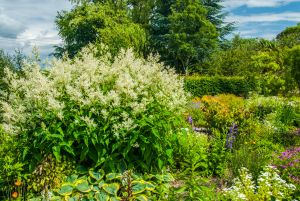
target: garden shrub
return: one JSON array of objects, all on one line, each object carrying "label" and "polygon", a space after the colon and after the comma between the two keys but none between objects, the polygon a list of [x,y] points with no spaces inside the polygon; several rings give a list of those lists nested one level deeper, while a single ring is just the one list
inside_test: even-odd
[{"label": "garden shrub", "polygon": [[207,175],[208,173],[208,149],[209,145],[208,138],[206,135],[202,134],[197,134],[193,132],[190,132],[192,133],[182,131],[182,132],[177,134],[176,141],[173,146],[174,146],[174,156],[175,162],[179,163],[174,165],[180,168],[179,169],[183,170],[187,171],[186,170],[190,171],[192,169],[202,174],[203,175]]},{"label": "garden shrub", "polygon": [[226,94],[226,93],[231,94],[246,96],[252,91],[256,91],[256,85],[254,80],[249,80],[243,77],[224,77],[216,76],[212,77],[200,76],[192,76],[188,77],[185,77],[185,89],[189,92],[195,97],[201,97],[205,95],[209,95]]},{"label": "garden shrub", "polygon": [[[72,200],[76,201],[83,200],[93,200],[97,201],[110,200],[122,200],[126,201],[133,200],[163,200],[168,193],[171,187],[171,183],[174,179],[172,175],[168,173],[153,175],[142,175],[134,174],[132,170],[126,171],[122,174],[118,173],[110,173],[106,174],[102,169],[97,170],[93,169],[90,169],[85,172],[82,171],[71,175],[67,178],[65,183],[62,184],[60,188],[50,192],[47,200],[54,201]],[[40,200],[45,197],[35,198]]]},{"label": "garden shrub", "polygon": [[22,181],[23,184],[24,175],[22,173],[24,168],[25,162],[22,162],[20,158],[20,154],[19,154],[22,149],[18,143],[16,137],[5,133],[0,125],[0,182],[0,200],[4,200],[4,198],[11,198],[13,193],[18,195],[23,189],[23,185],[15,185],[15,181]]},{"label": "garden shrub", "polygon": [[9,100],[1,103],[4,111],[4,121],[3,126],[7,133],[18,136],[20,143],[24,145],[23,152],[24,159],[36,163],[49,154],[53,154],[58,161],[65,154],[81,162],[113,171],[117,169],[127,169],[133,167],[140,170],[160,169],[172,161],[172,148],[168,139],[175,129],[179,128],[182,115],[187,102],[186,94],[183,88],[184,83],[174,72],[158,62],[154,57],[147,60],[135,58],[132,51],[121,52],[113,63],[109,59],[109,55],[96,59],[90,50],[84,49],[80,55],[73,60],[68,59],[62,60],[53,60],[50,66],[42,69],[36,62],[27,63],[24,68],[24,77],[19,78],[13,72],[7,71],[7,78],[10,84]]},{"label": "garden shrub", "polygon": [[273,157],[273,153],[276,151],[280,151],[281,147],[272,143],[272,142],[262,139],[260,139],[256,141],[246,142],[246,144],[240,146],[239,148],[232,151],[228,158],[228,164],[227,164],[231,172],[229,177],[233,178],[238,176],[239,174],[239,170],[243,167],[247,168],[248,170],[252,175],[254,179],[257,179],[260,173],[266,165],[268,165],[270,161],[271,161]]},{"label": "garden shrub", "polygon": [[193,99],[193,105],[189,108],[188,112],[193,118],[195,126],[200,127],[204,127],[217,128],[221,130],[224,129],[227,131],[233,122],[237,124],[240,124],[246,116],[244,105],[244,99],[233,95],[220,94],[216,96],[204,96],[201,98],[197,98]]}]

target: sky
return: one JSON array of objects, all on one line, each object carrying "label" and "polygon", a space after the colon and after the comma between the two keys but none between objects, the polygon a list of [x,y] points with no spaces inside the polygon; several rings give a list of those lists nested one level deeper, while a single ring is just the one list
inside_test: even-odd
[{"label": "sky", "polygon": [[238,34],[243,37],[259,37],[269,39],[273,39],[279,33],[285,29],[286,27],[293,26],[300,22],[300,0],[224,0],[223,5],[225,7],[224,11],[228,13],[226,20],[228,22],[235,22],[235,26],[238,28],[233,33]]},{"label": "sky", "polygon": [[[65,10],[70,10],[72,7],[68,0],[0,0],[0,48],[10,53],[17,49],[21,49],[25,54],[29,54],[34,46],[38,47],[43,58],[49,55],[53,50],[53,46],[61,44],[61,40],[59,37],[54,21],[58,11]],[[300,22],[300,0],[223,0],[224,12],[229,13],[225,20],[228,22],[235,22],[236,29],[234,33],[239,34],[243,37],[261,37],[271,39],[275,37],[280,32],[289,26],[293,26]]]}]

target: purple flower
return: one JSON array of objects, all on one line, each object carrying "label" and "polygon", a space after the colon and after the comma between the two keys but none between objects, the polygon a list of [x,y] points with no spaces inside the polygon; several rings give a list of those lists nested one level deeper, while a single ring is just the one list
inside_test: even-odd
[{"label": "purple flower", "polygon": [[229,129],[229,131],[226,137],[226,148],[232,149],[233,148],[233,144],[235,140],[238,133],[238,125],[233,122],[232,126]]},{"label": "purple flower", "polygon": [[193,124],[193,120],[191,116],[189,114],[188,119],[189,124],[193,125],[191,124]]}]

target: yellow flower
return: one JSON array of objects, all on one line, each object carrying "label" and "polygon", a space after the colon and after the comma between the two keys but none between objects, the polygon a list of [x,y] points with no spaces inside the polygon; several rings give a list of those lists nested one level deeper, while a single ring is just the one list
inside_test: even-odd
[{"label": "yellow flower", "polygon": [[21,186],[22,184],[23,183],[19,180],[15,181],[14,185],[15,183],[15,186]]},{"label": "yellow flower", "polygon": [[13,192],[12,195],[13,198],[17,198],[18,196],[18,192]]}]

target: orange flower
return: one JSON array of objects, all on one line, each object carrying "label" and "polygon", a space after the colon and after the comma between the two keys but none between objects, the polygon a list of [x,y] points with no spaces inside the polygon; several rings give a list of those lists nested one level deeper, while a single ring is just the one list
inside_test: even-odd
[{"label": "orange flower", "polygon": [[18,196],[18,192],[13,192],[12,195],[13,198],[17,198]]},{"label": "orange flower", "polygon": [[15,186],[21,186],[22,184],[23,183],[19,180],[15,181],[14,185],[15,183]]}]

